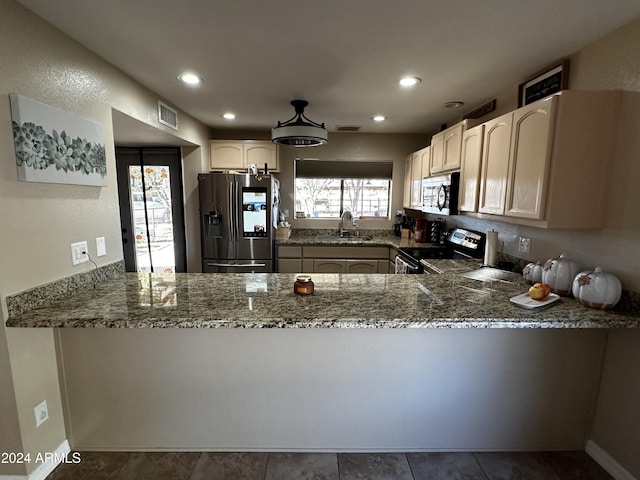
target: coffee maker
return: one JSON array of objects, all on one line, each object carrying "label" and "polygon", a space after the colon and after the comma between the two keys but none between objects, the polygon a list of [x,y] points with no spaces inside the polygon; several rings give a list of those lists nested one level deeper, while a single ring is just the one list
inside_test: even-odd
[{"label": "coffee maker", "polygon": [[401,231],[403,226],[406,222],[406,218],[403,212],[401,211],[397,211],[395,218],[395,222],[393,226],[394,234],[397,236],[401,236]]}]

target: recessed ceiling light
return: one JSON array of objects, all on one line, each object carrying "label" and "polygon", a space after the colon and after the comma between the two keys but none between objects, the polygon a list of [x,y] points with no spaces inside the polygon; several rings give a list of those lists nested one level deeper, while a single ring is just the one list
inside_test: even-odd
[{"label": "recessed ceiling light", "polygon": [[227,120],[232,120],[236,118],[236,116],[234,113],[230,112],[225,112],[227,113],[222,114],[222,117]]},{"label": "recessed ceiling light", "polygon": [[417,77],[410,76],[406,76],[406,77],[401,78],[399,82],[401,86],[406,87],[411,87],[416,85],[421,82],[421,79]]},{"label": "recessed ceiling light", "polygon": [[197,85],[201,83],[202,81],[201,77],[193,73],[189,72],[186,72],[181,74],[177,77],[186,84],[191,85]]},{"label": "recessed ceiling light", "polygon": [[464,102],[460,101],[451,101],[446,103],[443,105],[447,108],[451,108],[456,109],[454,108],[459,108],[464,105]]},{"label": "recessed ceiling light", "polygon": [[373,121],[377,122],[381,122],[385,121],[387,117],[382,115],[376,115],[372,117],[371,117]]}]

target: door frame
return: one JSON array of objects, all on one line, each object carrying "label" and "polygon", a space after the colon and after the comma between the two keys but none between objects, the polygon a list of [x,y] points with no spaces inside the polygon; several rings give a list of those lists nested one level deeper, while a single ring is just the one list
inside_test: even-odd
[{"label": "door frame", "polygon": [[133,223],[129,175],[129,166],[137,165],[143,168],[147,166],[169,166],[170,173],[171,206],[173,229],[173,236],[176,272],[186,272],[186,242],[184,212],[184,200],[182,174],[182,156],[180,147],[116,147],[116,161],[117,179],[125,271],[130,272],[137,272],[135,245],[135,228]]}]

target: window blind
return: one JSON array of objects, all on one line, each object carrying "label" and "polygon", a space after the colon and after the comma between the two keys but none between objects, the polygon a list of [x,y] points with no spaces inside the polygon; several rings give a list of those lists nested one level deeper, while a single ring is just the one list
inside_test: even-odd
[{"label": "window blind", "polygon": [[354,161],[297,159],[295,164],[296,166],[296,178],[353,178],[392,179],[393,162]]}]

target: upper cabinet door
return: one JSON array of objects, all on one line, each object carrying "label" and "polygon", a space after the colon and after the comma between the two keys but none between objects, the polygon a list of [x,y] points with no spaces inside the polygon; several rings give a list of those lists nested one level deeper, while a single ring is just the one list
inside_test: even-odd
[{"label": "upper cabinet door", "polygon": [[451,127],[444,132],[444,158],[442,167],[443,171],[458,169],[460,168],[461,158],[462,141],[464,129],[464,123],[460,123]]},{"label": "upper cabinet door", "polygon": [[411,208],[420,209],[422,205],[422,160],[423,156],[422,154],[423,150],[414,153],[412,157],[412,165],[411,188]]},{"label": "upper cabinet door", "polygon": [[278,146],[270,141],[262,140],[212,140],[210,143],[210,166],[211,170],[244,170],[250,165],[255,164],[260,172],[263,170],[266,163],[269,171],[278,171]]},{"label": "upper cabinet door", "polygon": [[558,97],[554,96],[542,102],[537,102],[531,106],[518,109],[514,112],[513,123],[512,142],[510,156],[505,215],[523,218],[540,219],[545,219],[545,208],[552,151],[552,146],[555,112]]},{"label": "upper cabinet door", "polygon": [[479,125],[464,132],[462,142],[462,149],[460,171],[460,185],[458,210],[462,211],[475,212],[478,210],[478,202],[482,154],[483,139],[484,133],[484,125]]},{"label": "upper cabinet door", "polygon": [[210,141],[210,165],[212,170],[219,169],[236,169],[240,170],[245,168],[243,154],[243,147],[241,142],[231,141]]},{"label": "upper cabinet door", "polygon": [[478,211],[482,213],[498,214],[503,215],[505,208],[506,186],[508,173],[509,155],[513,113],[508,113],[486,123],[484,136],[483,159],[481,175],[479,206]]},{"label": "upper cabinet door", "polygon": [[278,171],[278,164],[277,145],[270,141],[245,141],[243,145],[244,146],[245,166],[247,167],[250,165],[255,164],[260,172],[265,167],[265,163],[270,171]]},{"label": "upper cabinet door", "polygon": [[458,169],[460,168],[462,140],[465,125],[463,121],[457,124],[433,136],[431,142],[431,151],[430,174],[433,175],[442,172]]},{"label": "upper cabinet door", "polygon": [[429,177],[430,173],[431,153],[431,147],[429,146],[418,151],[417,154],[420,155],[421,173],[421,178]]},{"label": "upper cabinet door", "polygon": [[412,161],[414,154],[409,154],[405,159],[404,166],[405,170],[404,175],[403,203],[403,208],[411,208],[411,199],[412,177],[412,167],[413,163]]},{"label": "upper cabinet door", "polygon": [[431,148],[430,165],[430,175],[443,171],[444,159],[444,131],[432,136],[430,148]]}]

